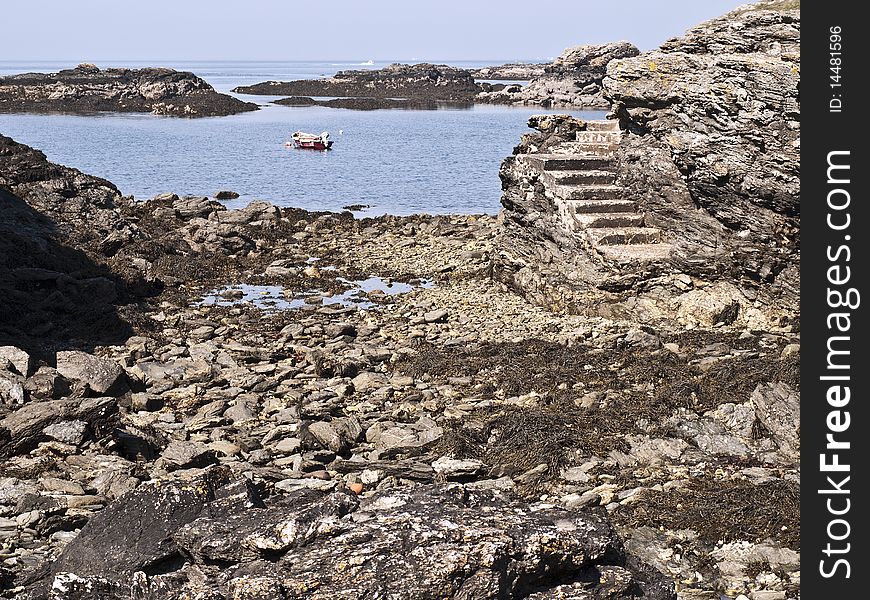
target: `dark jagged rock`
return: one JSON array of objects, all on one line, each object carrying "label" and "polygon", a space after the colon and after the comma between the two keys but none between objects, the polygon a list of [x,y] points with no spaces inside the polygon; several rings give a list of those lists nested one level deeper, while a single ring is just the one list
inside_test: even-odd
[{"label": "dark jagged rock", "polygon": [[553,63],[546,66],[543,73],[535,78],[526,86],[510,86],[502,90],[481,93],[478,97],[478,101],[487,102],[544,106],[600,108],[607,109],[610,105],[609,100],[602,95],[601,85],[609,63],[613,60],[639,55],[639,50],[631,44],[623,41],[600,45],[583,45],[566,49]]},{"label": "dark jagged rock", "polygon": [[0,343],[10,343],[32,351],[40,351],[62,341],[79,340],[85,347],[97,341],[108,343],[121,341],[129,336],[129,327],[119,319],[115,304],[119,295],[118,280],[83,249],[89,248],[99,256],[104,242],[134,238],[139,234],[136,225],[120,217],[118,208],[122,202],[119,191],[108,181],[48,162],[42,153],[0,135],[0,257],[0,339]]},{"label": "dark jagged rock", "polygon": [[294,96],[308,97],[319,96],[362,98],[403,98],[416,100],[469,103],[480,90],[470,71],[449,66],[422,63],[413,65],[403,64],[394,64],[379,70],[355,70],[341,71],[332,77],[324,79],[286,82],[272,81],[234,88],[234,92],[248,94]]},{"label": "dark jagged rock", "polygon": [[114,112],[149,112],[162,115],[186,117],[220,116],[255,110],[258,106],[217,92],[206,82],[192,73],[163,68],[127,69],[116,68],[101,70],[93,65],[80,65],[75,68],[49,74],[27,73],[0,77],[0,112],[54,112],[75,113]]},{"label": "dark jagged rock", "polygon": [[548,598],[560,593],[579,600],[596,598],[662,600],[675,599],[673,583],[627,554],[603,513],[570,511],[509,501],[497,493],[471,491],[460,485],[433,485],[378,493],[361,501],[347,492],[320,493],[305,489],[264,505],[248,483],[227,483],[226,470],[214,469],[189,482],[157,482],[145,485],[114,502],[94,518],[32,587],[31,598],[44,598],[51,587],[53,600],[82,599],[86,590],[100,589],[106,598],[136,597],[153,598],[209,597],[242,600],[281,597],[385,597],[420,600],[450,598]]}]

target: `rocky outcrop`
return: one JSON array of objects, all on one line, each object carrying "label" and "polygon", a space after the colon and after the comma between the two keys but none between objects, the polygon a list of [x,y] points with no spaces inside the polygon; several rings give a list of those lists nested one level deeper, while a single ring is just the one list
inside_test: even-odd
[{"label": "rocky outcrop", "polygon": [[35,351],[42,345],[77,339],[85,346],[98,340],[105,344],[125,339],[131,332],[118,316],[116,306],[122,291],[115,276],[91,257],[85,247],[99,255],[101,247],[108,252],[118,240],[131,239],[139,234],[136,225],[120,217],[121,194],[110,182],[47,161],[42,153],[0,135],[0,257],[0,303],[4,307],[0,314],[0,343],[12,343]]},{"label": "rocky outcrop", "polygon": [[93,65],[83,64],[75,68],[49,74],[39,73],[27,73],[0,77],[0,112],[57,112],[87,114],[97,112],[149,112],[154,114],[183,117],[200,117],[229,115],[257,109],[257,105],[218,93],[206,82],[192,73],[163,68],[130,69],[114,68],[102,70]]},{"label": "rocky outcrop", "polygon": [[600,45],[585,45],[568,48],[551,64],[546,66],[544,73],[536,77],[526,86],[509,86],[499,91],[485,92],[478,95],[477,101],[486,102],[541,106],[594,108],[609,109],[610,101],[602,95],[602,81],[606,73],[608,64],[613,60],[636,56],[640,51],[630,43],[623,41]]},{"label": "rocky outcrop", "polygon": [[52,589],[52,599],[74,600],[100,589],[103,598],[154,597],[230,597],[242,600],[291,596],[318,598],[377,595],[408,599],[545,597],[595,598],[669,600],[675,597],[672,584],[655,571],[626,556],[620,542],[604,516],[510,502],[499,493],[466,490],[462,485],[428,486],[406,491],[385,491],[360,500],[352,493],[299,491],[265,504],[247,480],[228,481],[228,469],[213,469],[190,481],[148,483],[113,503],[91,521],[57,559],[30,598],[48,597],[41,590]]},{"label": "rocky outcrop", "polygon": [[631,188],[652,220],[666,228],[681,231],[678,242],[692,263],[691,271],[712,277],[724,273],[750,287],[769,290],[762,302],[784,303],[791,311],[797,310],[800,200],[799,186],[800,150],[799,60],[800,20],[799,10],[766,10],[766,3],[742,8],[690,30],[684,37],[666,42],[660,50],[611,63],[603,86],[625,128],[631,133],[623,150],[621,179]]},{"label": "rocky outcrop", "polygon": [[[537,301],[560,309],[613,316],[619,314],[646,321],[677,319],[690,325],[732,322],[790,326],[798,314],[799,212],[799,122],[797,46],[799,39],[799,11],[767,9],[764,3],[741,9],[690,30],[685,37],[669,41],[660,50],[609,62],[602,92],[612,101],[620,132],[595,138],[584,132],[535,158],[536,149],[520,148],[521,156],[507,160],[502,167],[505,238],[498,275]],[[603,163],[602,156],[610,156],[609,168],[595,167],[614,185],[608,190],[584,190],[585,197],[597,201],[626,224],[656,230],[669,251],[649,253],[641,249],[628,253],[588,245],[587,240],[568,231],[560,211],[588,212],[589,206],[575,206],[579,191],[564,183],[595,176],[584,164]],[[598,222],[614,222],[615,216],[605,217],[603,207]],[[584,221],[590,220],[581,213],[567,222]],[[567,198],[571,208],[560,207],[560,198]],[[566,169],[586,169],[585,176]]]},{"label": "rocky outcrop", "polygon": [[356,70],[340,71],[331,78],[285,82],[272,81],[234,88],[234,92],[248,94],[295,96],[325,96],[359,98],[400,98],[430,101],[468,103],[480,91],[470,71],[445,65],[422,64],[394,64],[378,70]]}]

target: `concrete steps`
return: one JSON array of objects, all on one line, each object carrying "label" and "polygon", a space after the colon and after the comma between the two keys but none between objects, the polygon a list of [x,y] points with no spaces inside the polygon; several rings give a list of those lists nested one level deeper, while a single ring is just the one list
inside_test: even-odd
[{"label": "concrete steps", "polygon": [[590,143],[615,144],[618,145],[621,140],[621,132],[601,131],[577,131],[575,138],[577,142]]},{"label": "concrete steps", "polygon": [[542,173],[542,179],[546,185],[569,185],[573,184],[582,185],[610,185],[615,183],[616,179],[616,174],[610,171],[598,170],[589,170],[557,171],[546,171]]},{"label": "concrete steps", "polygon": [[584,230],[587,235],[595,245],[621,245],[644,244],[655,244],[659,242],[661,238],[661,233],[659,229],[646,227],[608,227],[606,228],[588,228]]},{"label": "concrete steps", "polygon": [[617,182],[617,167],[616,156],[622,136],[617,120],[605,121],[588,121],[586,130],[577,132],[574,141],[563,142],[545,154],[529,154],[516,156],[518,161],[537,171],[546,194],[554,202],[560,223],[565,229],[586,238],[593,248],[603,256],[620,264],[665,259],[670,255],[672,245],[661,243],[660,229],[645,226],[645,220],[635,201],[624,199],[625,191]]},{"label": "concrete steps", "polygon": [[620,264],[627,264],[639,262],[644,262],[664,260],[669,258],[673,249],[672,244],[662,243],[657,243],[653,244],[617,245],[601,246],[598,249],[605,257]]},{"label": "concrete steps", "polygon": [[618,132],[620,131],[618,120],[593,120],[587,122],[587,126],[586,131],[595,131]]},{"label": "concrete steps", "polygon": [[615,173],[615,158],[606,156],[577,156],[569,154],[524,154],[517,157],[521,161],[540,171],[567,171],[590,170],[597,171],[606,170]]},{"label": "concrete steps", "polygon": [[569,141],[560,145],[558,149],[553,150],[554,153],[588,156],[614,156],[618,148],[618,143],[582,142],[584,141]]},{"label": "concrete steps", "polygon": [[612,213],[634,213],[638,207],[634,201],[619,199],[611,199],[609,200],[583,200],[567,201],[565,204],[569,207],[571,214],[589,214]]},{"label": "concrete steps", "polygon": [[624,193],[622,186],[610,185],[561,185],[552,187],[553,194],[566,200],[599,200],[619,199]]},{"label": "concrete steps", "polygon": [[574,213],[574,220],[584,229],[625,228],[641,228],[644,223],[644,217],[640,214],[628,212],[624,213],[616,212],[611,212],[607,213]]}]

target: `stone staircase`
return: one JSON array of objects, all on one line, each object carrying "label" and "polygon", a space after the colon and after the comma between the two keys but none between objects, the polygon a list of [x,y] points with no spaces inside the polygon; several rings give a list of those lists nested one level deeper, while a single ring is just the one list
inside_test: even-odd
[{"label": "stone staircase", "polygon": [[563,143],[546,154],[523,154],[516,156],[518,160],[539,172],[548,197],[552,199],[558,210],[561,223],[566,230],[585,236],[590,244],[607,257],[622,262],[653,260],[667,257],[671,249],[670,245],[661,242],[661,231],[646,225],[635,201],[623,199],[624,189],[616,183],[616,152],[621,139],[618,121],[588,121],[587,129],[576,133],[576,140]]}]

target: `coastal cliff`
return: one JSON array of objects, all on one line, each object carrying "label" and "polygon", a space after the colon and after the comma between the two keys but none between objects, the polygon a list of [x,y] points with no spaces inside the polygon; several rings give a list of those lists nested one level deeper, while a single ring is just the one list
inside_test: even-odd
[{"label": "coastal cliff", "polygon": [[208,83],[191,73],[162,68],[128,69],[100,69],[93,65],[83,64],[75,68],[53,73],[27,73],[0,77],[0,112],[56,112],[86,114],[98,112],[149,112],[154,114],[181,117],[198,117],[221,116],[256,110],[258,106],[217,92]]},{"label": "coastal cliff", "polygon": [[645,252],[642,237],[626,245],[599,244],[578,224],[589,220],[581,214],[564,220],[558,206],[589,211],[567,195],[581,193],[546,174],[546,156],[536,162],[527,148],[502,166],[505,241],[499,276],[539,302],[565,310],[609,314],[625,311],[641,320],[683,318],[686,302],[708,304],[710,325],[723,317],[772,325],[794,323],[798,313],[799,217],[799,10],[769,10],[764,3],[743,8],[691,29],[684,37],[668,41],[659,50],[609,62],[602,92],[613,103],[614,131],[604,136],[575,132],[554,151],[573,155],[577,164],[584,153],[598,152],[611,186],[606,192],[624,204],[613,203],[605,210],[630,211],[632,223],[664,243]]}]

